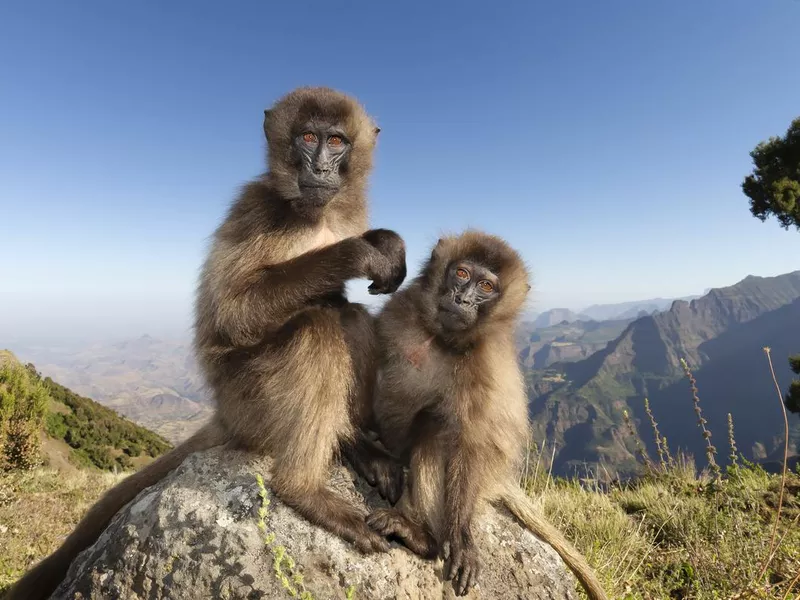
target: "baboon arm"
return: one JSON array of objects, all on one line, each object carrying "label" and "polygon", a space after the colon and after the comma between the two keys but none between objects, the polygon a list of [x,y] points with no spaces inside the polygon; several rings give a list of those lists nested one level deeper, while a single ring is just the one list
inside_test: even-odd
[{"label": "baboon arm", "polygon": [[447,540],[459,536],[471,539],[471,525],[483,476],[482,470],[479,466],[484,459],[478,454],[477,449],[467,444],[465,440],[460,436],[446,464],[445,514],[449,516],[445,533]]},{"label": "baboon arm", "polygon": [[454,451],[450,456],[446,464],[445,483],[445,512],[447,516],[445,524],[445,537],[449,550],[444,566],[444,578],[452,581],[455,593],[459,596],[465,595],[478,579],[482,568],[478,550],[472,534],[472,522],[477,502],[483,486],[487,485],[485,478],[490,476],[485,467],[488,459],[481,455],[478,448],[467,442],[472,438],[462,435],[455,445]]},{"label": "baboon arm", "polygon": [[370,255],[374,256],[377,251],[360,237],[350,237],[323,248],[311,251],[286,261],[269,265],[257,265],[249,269],[229,274],[219,288],[223,297],[218,301],[219,311],[217,318],[217,326],[235,342],[247,343],[255,337],[260,338],[268,328],[279,326],[314,299],[341,292],[347,280],[364,276]]}]

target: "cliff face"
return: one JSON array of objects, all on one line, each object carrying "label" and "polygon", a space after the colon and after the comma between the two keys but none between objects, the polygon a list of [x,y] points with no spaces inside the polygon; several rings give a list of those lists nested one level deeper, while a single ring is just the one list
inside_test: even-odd
[{"label": "cliff face", "polygon": [[[772,346],[776,369],[784,382],[789,382],[788,355],[800,351],[800,271],[776,277],[748,277],[734,286],[714,290],[691,302],[676,300],[668,311],[634,320],[615,341],[586,359],[577,362],[550,365],[564,377],[564,385],[540,395],[532,393],[531,414],[538,435],[557,442],[559,451],[555,471],[563,472],[585,460],[589,462],[605,461],[613,468],[624,472],[633,465],[632,445],[625,441],[621,427],[623,409],[640,419],[644,416],[643,401],[647,396],[664,435],[702,458],[702,439],[697,435],[689,388],[679,362],[682,357],[695,372],[704,408],[713,418],[718,437],[725,435],[727,411],[732,413],[742,440],[739,448],[746,452],[757,443],[773,446],[782,428],[776,420],[780,415],[774,390],[763,377],[768,374],[762,347]],[[775,405],[776,415],[767,412],[753,421],[748,407],[764,404],[765,400]],[[640,435],[646,442],[651,435],[644,429]]]}]

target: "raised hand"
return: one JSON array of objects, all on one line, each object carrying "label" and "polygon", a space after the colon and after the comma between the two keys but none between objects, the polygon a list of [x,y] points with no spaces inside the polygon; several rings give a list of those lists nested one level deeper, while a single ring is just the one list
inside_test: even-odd
[{"label": "raised hand", "polygon": [[372,229],[363,234],[362,238],[378,251],[383,260],[374,260],[370,266],[368,277],[373,281],[368,288],[369,294],[389,294],[397,290],[405,279],[407,273],[405,244],[403,240],[396,232],[386,229]]}]

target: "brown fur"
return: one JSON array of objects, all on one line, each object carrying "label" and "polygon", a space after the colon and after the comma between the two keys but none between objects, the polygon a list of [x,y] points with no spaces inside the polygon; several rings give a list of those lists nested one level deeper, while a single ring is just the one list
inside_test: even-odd
[{"label": "brown fur", "polygon": [[[519,255],[499,238],[470,230],[461,235],[441,239],[419,277],[389,300],[377,320],[382,353],[374,402],[379,434],[389,450],[410,463],[409,487],[396,508],[377,511],[368,519],[371,526],[385,535],[398,535],[415,553],[430,557],[441,554],[446,544],[450,549],[444,577],[452,579],[457,595],[465,594],[478,577],[481,567],[472,534],[473,515],[487,502],[502,503],[530,530],[554,547],[571,568],[593,600],[607,598],[584,558],[539,514],[516,482],[530,431],[525,388],[514,345],[514,328],[529,289],[528,273]],[[501,299],[469,330],[457,333],[444,331],[436,320],[437,306],[446,269],[454,261],[470,260],[489,269],[500,278]]]},{"label": "brown fur", "polygon": [[[363,512],[326,487],[329,468],[340,451],[350,458],[357,470],[389,497],[399,495],[402,471],[383,450],[371,443],[360,430],[369,423],[373,376],[373,320],[362,305],[348,303],[344,295],[346,280],[359,277],[373,279],[378,294],[394,291],[405,276],[405,248],[399,236],[387,230],[367,230],[366,186],[378,129],[356,100],[327,88],[300,88],[288,94],[265,114],[264,127],[269,149],[269,171],[245,186],[217,231],[202,271],[196,302],[195,353],[218,406],[212,423],[183,444],[109,491],[88,513],[62,546],[22,578],[8,593],[12,600],[37,600],[47,597],[63,578],[75,555],[95,541],[113,516],[142,489],[159,481],[190,453],[229,441],[237,446],[274,457],[272,489],[285,502],[309,520],[349,540],[364,552],[389,549],[388,543],[366,525]],[[342,188],[314,218],[294,212],[292,203],[300,199],[296,162],[288,147],[307,121],[319,118],[337,121],[352,144]]]}]

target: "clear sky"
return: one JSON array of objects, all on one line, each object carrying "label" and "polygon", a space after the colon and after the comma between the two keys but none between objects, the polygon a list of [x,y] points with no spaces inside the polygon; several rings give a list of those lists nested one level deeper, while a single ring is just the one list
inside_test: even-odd
[{"label": "clear sky", "polygon": [[[751,168],[749,152],[761,139],[782,134],[800,111],[800,76],[796,35],[800,4],[797,0],[727,0],[508,2],[188,2],[14,1],[0,4],[0,339],[26,333],[154,333],[188,326],[197,274],[209,237],[240,185],[263,170],[262,110],[290,88],[306,84],[329,85],[358,96],[382,127],[371,188],[373,225],[394,228],[407,239],[412,275],[440,232],[474,226],[503,235],[522,251],[534,274],[533,309],[684,295],[734,283],[749,274],[772,275],[800,268],[800,233],[752,217],[739,185]],[[367,281],[351,285],[355,299],[364,299]]]}]

